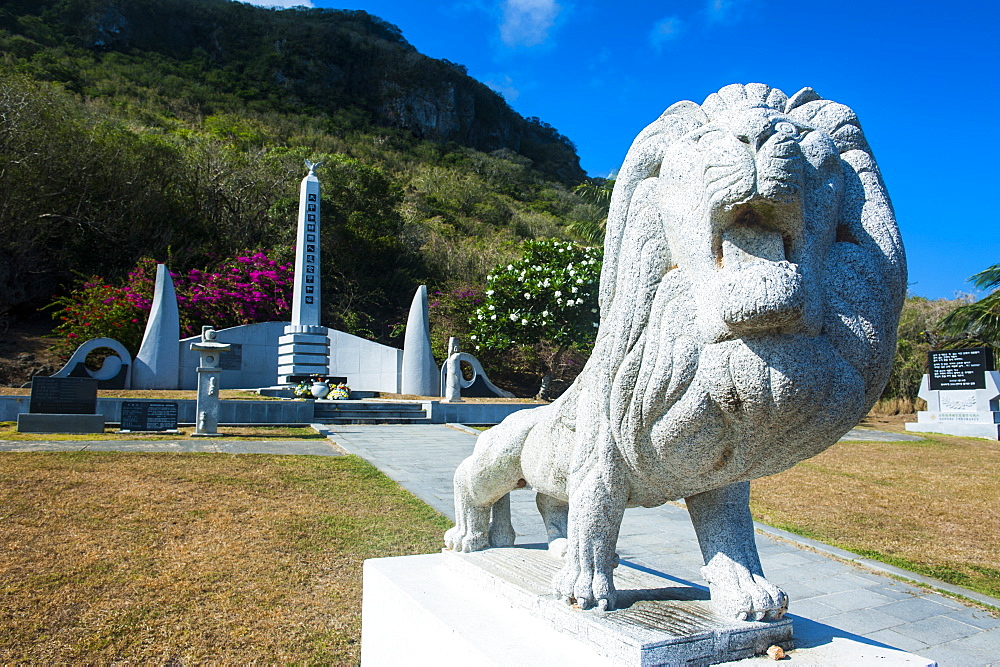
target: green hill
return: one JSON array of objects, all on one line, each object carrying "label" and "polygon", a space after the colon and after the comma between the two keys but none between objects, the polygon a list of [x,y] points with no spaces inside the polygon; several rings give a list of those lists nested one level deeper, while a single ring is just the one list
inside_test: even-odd
[{"label": "green hill", "polygon": [[516,255],[523,238],[568,237],[567,224],[600,218],[601,210],[572,194],[572,186],[586,179],[571,143],[543,121],[521,118],[493,91],[466,75],[462,66],[420,55],[393,26],[364,12],[314,9],[271,10],[223,0],[12,0],[0,8],[0,311],[41,306],[80,273],[117,280],[143,255],[169,260],[173,269],[199,265],[208,253],[227,255],[261,246],[290,257],[297,186],[304,158],[327,160],[319,175],[324,187],[324,301],[329,325],[383,338],[420,282],[442,287],[461,282],[478,282],[496,264]]}]

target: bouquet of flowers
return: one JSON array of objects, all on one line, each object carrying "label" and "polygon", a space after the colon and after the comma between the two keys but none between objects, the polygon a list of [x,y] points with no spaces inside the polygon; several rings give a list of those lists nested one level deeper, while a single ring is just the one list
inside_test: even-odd
[{"label": "bouquet of flowers", "polygon": [[331,388],[328,399],[339,400],[346,400],[350,398],[350,389],[347,384],[341,383]]}]

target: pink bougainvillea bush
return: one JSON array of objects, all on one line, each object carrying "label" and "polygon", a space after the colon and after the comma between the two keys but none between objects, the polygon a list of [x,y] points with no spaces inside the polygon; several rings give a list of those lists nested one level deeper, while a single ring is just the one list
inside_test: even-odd
[{"label": "pink bougainvillea bush", "polygon": [[[182,336],[196,335],[207,324],[220,328],[260,322],[285,320],[289,317],[293,279],[293,266],[270,259],[266,251],[258,251],[231,259],[210,259],[206,268],[170,273],[176,291]],[[152,303],[157,262],[144,257],[119,286],[113,286],[96,276],[85,279],[67,294],[58,298],[49,306],[58,322],[53,334],[59,341],[52,347],[67,358],[83,341],[105,336],[120,341],[134,354],[138,351]]]}]

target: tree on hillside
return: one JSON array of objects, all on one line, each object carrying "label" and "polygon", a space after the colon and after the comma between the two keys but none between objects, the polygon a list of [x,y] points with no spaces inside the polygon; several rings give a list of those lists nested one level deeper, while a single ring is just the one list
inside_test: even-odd
[{"label": "tree on hillside", "polygon": [[977,301],[960,306],[943,318],[940,323],[942,330],[956,339],[952,347],[970,345],[1000,347],[1000,264],[996,264],[968,278],[979,290],[991,290],[990,294]]},{"label": "tree on hillside", "polygon": [[564,354],[572,348],[588,350],[595,338],[599,321],[598,306],[598,290],[602,256],[601,249],[580,247],[568,242],[549,240],[525,242],[523,259],[496,269],[488,278],[482,305],[475,310],[470,341],[477,351],[508,352],[516,348],[531,348],[536,352],[542,379],[538,396],[547,400],[550,384],[557,373]]}]

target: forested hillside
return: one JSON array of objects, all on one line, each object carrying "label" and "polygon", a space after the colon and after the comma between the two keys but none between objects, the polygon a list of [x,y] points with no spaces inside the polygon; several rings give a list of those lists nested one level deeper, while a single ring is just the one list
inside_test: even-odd
[{"label": "forested hillside", "polygon": [[495,93],[466,75],[462,66],[419,55],[394,26],[364,12],[310,9],[272,10],[221,0],[14,0],[0,4],[0,310],[35,310],[84,274],[117,282],[142,256],[169,262],[177,271],[200,266],[210,258],[267,248],[277,260],[291,257],[297,189],[305,158],[326,161],[319,173],[324,189],[324,301],[327,324],[383,340],[420,282],[445,290],[464,283],[480,283],[492,267],[518,255],[522,240],[540,237],[570,238],[572,225],[601,219],[602,209],[577,197],[572,187],[585,180],[572,144],[540,120],[521,118]]}]

